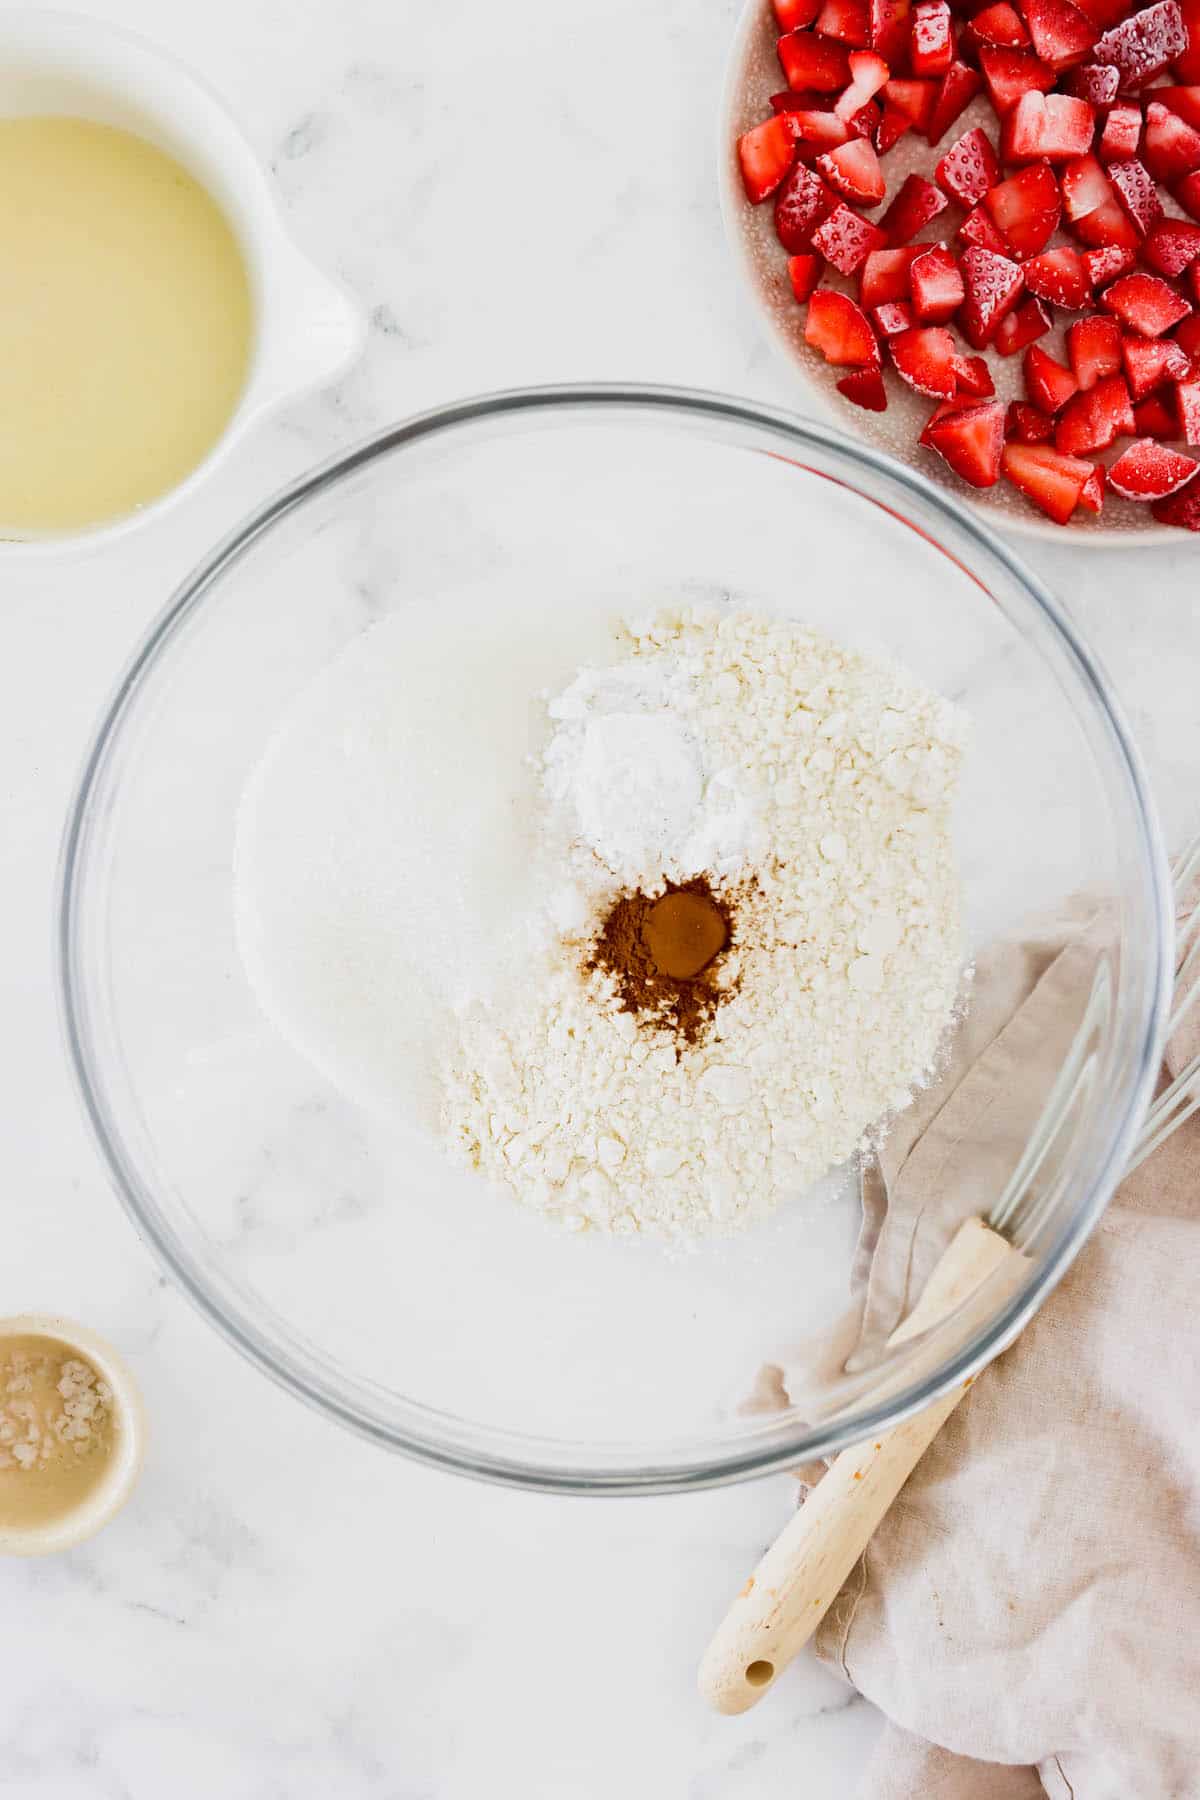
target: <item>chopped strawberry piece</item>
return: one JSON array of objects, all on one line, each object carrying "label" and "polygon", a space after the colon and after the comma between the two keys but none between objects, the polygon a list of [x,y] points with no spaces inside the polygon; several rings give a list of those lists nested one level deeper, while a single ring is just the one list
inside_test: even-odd
[{"label": "chopped strawberry piece", "polygon": [[1097,147],[1099,157],[1106,165],[1136,156],[1142,129],[1142,116],[1139,106],[1123,104],[1112,107],[1107,116]]},{"label": "chopped strawberry piece", "polygon": [[1200,0],[1181,0],[1181,12],[1188,35],[1188,48],[1174,57],[1174,74],[1179,81],[1187,83],[1200,82]]},{"label": "chopped strawberry piece", "polygon": [[870,0],[870,45],[891,68],[899,68],[907,52],[910,27],[909,20],[910,0]]},{"label": "chopped strawberry piece", "polygon": [[1154,178],[1166,183],[1172,183],[1200,168],[1200,131],[1163,105],[1152,99],[1147,109],[1144,159]]},{"label": "chopped strawberry piece", "polygon": [[1144,437],[1129,445],[1108,469],[1108,480],[1114,490],[1128,499],[1147,502],[1164,498],[1186,485],[1200,469],[1200,463],[1190,456],[1157,443],[1152,437]]},{"label": "chopped strawberry piece", "polygon": [[904,134],[913,128],[913,121],[905,114],[890,104],[885,104],[881,119],[875,133],[875,143],[877,151],[881,156],[891,150]]},{"label": "chopped strawberry piece", "polygon": [[1173,191],[1174,197],[1186,213],[1195,220],[1200,221],[1200,170],[1186,177],[1176,185]]},{"label": "chopped strawberry piece", "polygon": [[1190,304],[1161,277],[1138,272],[1122,277],[1102,293],[1101,302],[1107,311],[1114,313],[1127,327],[1145,337],[1157,337],[1191,313]]},{"label": "chopped strawberry piece", "polygon": [[783,248],[790,253],[797,254],[809,251],[812,246],[812,233],[836,203],[834,197],[819,176],[805,164],[797,161],[777,193],[774,212],[775,232]]},{"label": "chopped strawberry piece", "polygon": [[[1200,85],[1181,85],[1154,89],[1152,102],[1163,105],[1196,129],[1200,131]],[[1200,68],[1195,79],[1200,80]],[[1200,33],[1200,25],[1195,30]]]},{"label": "chopped strawberry piece", "polygon": [[951,410],[931,419],[922,434],[920,441],[940,454],[951,469],[975,488],[991,487],[998,480],[1004,443],[1005,409],[1003,402],[993,400]]},{"label": "chopped strawberry piece", "polygon": [[1053,419],[1036,407],[1023,402],[1014,402],[1009,405],[1006,420],[1006,435],[1021,443],[1030,444],[1052,444],[1054,433]]},{"label": "chopped strawberry piece", "polygon": [[1090,19],[1068,0],[1025,0],[1024,7],[1026,21],[1035,53],[1042,62],[1057,72],[1083,60],[1096,41],[1099,32]]},{"label": "chopped strawberry piece", "polygon": [[983,48],[979,54],[980,67],[994,108],[1001,117],[1014,107],[1023,94],[1032,91],[1047,93],[1054,87],[1055,73],[1029,51]]},{"label": "chopped strawberry piece", "polygon": [[854,274],[871,251],[886,247],[887,233],[840,202],[812,234],[812,245],[843,275]]},{"label": "chopped strawberry piece", "polygon": [[836,384],[838,391],[855,404],[867,410],[881,413],[887,409],[887,396],[881,370],[878,366],[870,365],[853,371],[839,379]]},{"label": "chopped strawberry piece", "polygon": [[1056,421],[1055,446],[1061,453],[1069,455],[1087,455],[1110,446],[1119,435],[1131,435],[1135,428],[1129,394],[1124,379],[1118,374],[1104,378],[1088,391],[1080,393],[1066,405]]},{"label": "chopped strawberry piece", "polygon": [[1116,100],[1120,83],[1119,71],[1108,65],[1087,63],[1069,70],[1064,77],[1062,85],[1064,90],[1085,100],[1098,109],[1108,108]]},{"label": "chopped strawberry piece", "polygon": [[1200,313],[1196,313],[1183,320],[1172,335],[1175,342],[1181,346],[1189,357],[1200,363]]},{"label": "chopped strawberry piece", "polygon": [[1094,60],[1117,67],[1121,73],[1123,89],[1129,90],[1144,86],[1187,48],[1188,36],[1177,0],[1158,0],[1156,4],[1132,15],[1103,35],[1094,46]]},{"label": "chopped strawberry piece", "polygon": [[960,395],[980,397],[988,397],[994,394],[995,388],[987,362],[983,357],[956,355],[953,361]]},{"label": "chopped strawberry piece", "polygon": [[1079,495],[1079,505],[1097,516],[1102,512],[1105,488],[1106,472],[1103,465],[1095,465],[1092,474],[1085,483]]},{"label": "chopped strawberry piece", "polygon": [[1053,234],[1060,215],[1059,189],[1052,170],[1046,162],[1029,166],[992,189],[985,198],[984,205],[1017,259],[1033,256],[1044,248]]},{"label": "chopped strawberry piece", "polygon": [[1095,247],[1116,247],[1135,250],[1140,241],[1136,228],[1115,196],[1110,202],[1074,222],[1072,229],[1080,240]]},{"label": "chopped strawberry piece", "polygon": [[972,245],[964,254],[961,265],[967,294],[961,314],[962,331],[974,349],[982,349],[988,344],[1001,320],[1017,304],[1024,286],[1024,278],[1020,267],[1009,259]]},{"label": "chopped strawberry piece", "polygon": [[1069,310],[1081,310],[1091,305],[1092,285],[1083,255],[1069,245],[1041,253],[1023,264],[1027,291],[1041,299]]},{"label": "chopped strawberry piece", "polygon": [[1092,388],[1102,379],[1117,373],[1122,367],[1120,330],[1115,321],[1097,314],[1086,319],[1073,322],[1067,329],[1066,340],[1072,371],[1079,388],[1086,391]]},{"label": "chopped strawberry piece", "polygon": [[947,207],[947,200],[939,189],[919,175],[909,174],[880,220],[880,227],[893,244],[905,244]]},{"label": "chopped strawberry piece", "polygon": [[966,243],[977,245],[999,255],[1010,255],[1011,248],[994,223],[984,204],[975,207],[959,228],[958,237]]},{"label": "chopped strawberry piece", "polygon": [[773,0],[775,16],[781,31],[786,32],[805,28],[813,23],[820,8],[820,0]]},{"label": "chopped strawberry piece", "polygon": [[836,112],[847,121],[856,117],[887,84],[889,73],[888,66],[878,54],[869,49],[859,49],[851,52],[848,58],[850,73],[850,83],[835,105]]},{"label": "chopped strawberry piece", "polygon": [[805,341],[821,352],[827,362],[836,366],[859,367],[879,362],[879,347],[868,320],[857,305],[846,295],[819,287],[809,300],[805,331]]},{"label": "chopped strawberry piece", "polygon": [[907,299],[911,293],[910,268],[919,251],[911,246],[872,251],[865,260],[859,273],[860,303],[868,309],[896,300]]},{"label": "chopped strawberry piece", "polygon": [[1078,7],[1101,32],[1122,20],[1128,10],[1130,0],[1077,0]]},{"label": "chopped strawberry piece", "polygon": [[791,109],[787,115],[793,132],[797,139],[809,146],[825,151],[835,148],[849,141],[855,135],[851,127],[830,109]]},{"label": "chopped strawberry piece", "polygon": [[1123,162],[1115,162],[1108,167],[1108,175],[1121,203],[1140,237],[1144,237],[1162,216],[1162,207],[1154,182],[1144,165],[1136,157]]},{"label": "chopped strawberry piece", "polygon": [[896,300],[883,303],[871,308],[871,319],[881,337],[890,338],[913,329],[916,323],[915,315],[911,304],[906,300]]},{"label": "chopped strawberry piece", "polygon": [[1153,394],[1134,406],[1135,430],[1139,436],[1152,436],[1158,438],[1175,438],[1178,434],[1178,423],[1173,412],[1159,394]]},{"label": "chopped strawberry piece", "polygon": [[874,141],[882,116],[880,107],[874,101],[869,101],[844,120],[852,135]]},{"label": "chopped strawberry piece", "polygon": [[918,392],[940,398],[950,398],[956,393],[957,380],[954,368],[955,346],[950,332],[942,327],[916,327],[889,340],[889,347],[897,371],[906,382]]},{"label": "chopped strawberry piece", "polygon": [[1200,446],[1200,376],[1175,383],[1175,404],[1183,437],[1189,445]]},{"label": "chopped strawberry piece", "polygon": [[979,127],[968,131],[954,143],[936,166],[935,177],[942,190],[968,208],[974,206],[1000,178],[1000,166],[990,140]]},{"label": "chopped strawberry piece", "polygon": [[1003,356],[1013,355],[1046,334],[1051,329],[1051,317],[1041,300],[1031,296],[1002,318],[994,333],[993,346]]},{"label": "chopped strawberry piece", "polygon": [[739,138],[737,148],[742,179],[747,198],[754,204],[760,204],[778,187],[788,172],[795,155],[795,141],[784,116],[775,116],[754,127]]},{"label": "chopped strawberry piece", "polygon": [[1094,156],[1084,155],[1062,167],[1059,173],[1063,207],[1069,220],[1076,221],[1112,202],[1113,191],[1103,168]]},{"label": "chopped strawberry piece", "polygon": [[849,80],[848,52],[844,44],[811,31],[804,30],[783,35],[777,42],[777,52],[788,86],[795,89],[810,90],[821,94],[840,92]]},{"label": "chopped strawberry piece", "polygon": [[1019,13],[1007,0],[995,0],[994,4],[986,6],[971,19],[970,32],[976,44],[1002,48],[1022,48],[1029,44],[1029,35]]},{"label": "chopped strawberry piece", "polygon": [[955,43],[950,8],[946,0],[919,0],[913,9],[909,53],[912,72],[915,78],[930,78],[944,76],[954,59]]},{"label": "chopped strawberry piece", "polygon": [[936,244],[917,256],[910,269],[913,310],[920,323],[943,324],[952,317],[965,298],[965,287],[961,271],[954,257],[944,244]]},{"label": "chopped strawberry piece", "polygon": [[1063,161],[1083,155],[1090,149],[1095,125],[1093,110],[1087,102],[1065,94],[1030,91],[1023,94],[1004,119],[1001,142],[1001,157],[1006,162],[1032,162],[1042,158],[1052,161]]},{"label": "chopped strawberry piece", "polygon": [[801,304],[807,301],[814,290],[820,277],[822,267],[821,258],[810,253],[794,255],[788,258],[788,274],[795,300]]},{"label": "chopped strawberry piece", "polygon": [[1118,246],[1085,250],[1082,259],[1094,289],[1103,287],[1121,275],[1130,271],[1136,264],[1136,254],[1132,249]]},{"label": "chopped strawberry piece", "polygon": [[1129,390],[1134,401],[1140,400],[1169,380],[1176,381],[1185,379],[1190,373],[1191,361],[1182,347],[1171,339],[1126,338],[1122,340],[1122,357]]},{"label": "chopped strawberry piece", "polygon": [[904,79],[900,80],[888,79],[884,89],[884,98],[887,103],[905,114],[916,128],[924,130],[931,119],[939,85],[935,82]]},{"label": "chopped strawberry piece", "polygon": [[1045,414],[1054,414],[1073,397],[1080,387],[1075,374],[1035,344],[1026,351],[1023,365],[1025,388],[1030,401]]},{"label": "chopped strawberry piece", "polygon": [[1200,532],[1200,484],[1193,482],[1176,494],[1164,500],[1152,503],[1151,510],[1156,521]]},{"label": "chopped strawberry piece", "polygon": [[927,141],[932,145],[937,145],[982,87],[984,82],[978,72],[957,58],[942,78],[926,130]]},{"label": "chopped strawberry piece", "polygon": [[815,166],[834,189],[857,205],[874,207],[884,198],[886,183],[875,149],[866,138],[858,138],[818,158]]},{"label": "chopped strawberry piece", "polygon": [[817,32],[856,48],[865,48],[869,42],[869,18],[867,0],[825,0],[816,22]]},{"label": "chopped strawberry piece", "polygon": [[1003,473],[1022,493],[1057,523],[1066,525],[1077,506],[1085,484],[1094,476],[1091,463],[1060,454],[1047,446],[1009,443],[1003,450],[1001,461]]}]

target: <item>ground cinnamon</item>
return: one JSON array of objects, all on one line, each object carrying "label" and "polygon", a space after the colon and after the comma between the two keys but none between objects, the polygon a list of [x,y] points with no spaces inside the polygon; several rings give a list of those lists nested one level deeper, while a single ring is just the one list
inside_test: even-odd
[{"label": "ground cinnamon", "polygon": [[649,1028],[669,1031],[685,1044],[699,1042],[728,989],[718,985],[719,962],[734,938],[734,917],[727,899],[714,892],[706,875],[681,884],[668,883],[663,894],[652,896],[639,892],[623,893],[611,904],[592,946],[585,968],[612,976],[621,1010],[637,1015]]}]

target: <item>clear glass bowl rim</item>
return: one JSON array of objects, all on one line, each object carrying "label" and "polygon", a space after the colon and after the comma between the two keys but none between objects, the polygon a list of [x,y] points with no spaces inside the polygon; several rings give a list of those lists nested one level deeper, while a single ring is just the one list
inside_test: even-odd
[{"label": "clear glass bowl rim", "polygon": [[[1158,1072],[1173,979],[1173,922],[1169,868],[1148,783],[1119,703],[1104,672],[1044,584],[969,507],[904,465],[834,428],[789,411],[706,390],[647,383],[550,384],[493,392],[433,407],[372,435],[279,490],[234,527],[176,589],[137,646],[97,724],[66,817],[59,862],[54,946],[58,997],[69,1059],[84,1111],[112,1184],[132,1224],[203,1316],[248,1360],[285,1390],[364,1438],[417,1461],[475,1479],[543,1492],[630,1495],[710,1488],[793,1468],[889,1429],[975,1374],[1018,1334],[1070,1266],[1104,1210],[1125,1165]],[[287,1326],[267,1335],[249,1310],[237,1312],[217,1296],[138,1176],[104,1100],[87,1024],[79,952],[79,895],[91,802],[131,701],[186,615],[198,607],[219,577],[272,526],[382,456],[461,426],[574,410],[602,415],[632,408],[692,422],[757,428],[787,437],[799,452],[812,447],[902,488],[946,518],[1020,584],[1058,638],[1109,728],[1136,803],[1140,871],[1155,927],[1151,970],[1137,1033],[1138,1052],[1124,1108],[1114,1116],[1102,1168],[1057,1243],[1022,1287],[942,1365],[889,1397],[828,1425],[775,1431],[768,1445],[662,1464],[565,1466],[538,1457],[540,1439],[459,1420],[460,1433],[422,1434],[385,1416],[391,1395],[365,1381],[338,1379],[327,1359],[314,1355]],[[404,1405],[436,1421],[446,1417],[407,1399]]]}]

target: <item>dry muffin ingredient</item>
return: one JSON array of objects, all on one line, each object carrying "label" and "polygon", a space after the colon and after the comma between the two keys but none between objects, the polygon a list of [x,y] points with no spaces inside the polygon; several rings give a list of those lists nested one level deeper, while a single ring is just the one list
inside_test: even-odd
[{"label": "dry muffin ingredient", "polygon": [[731,938],[731,905],[714,893],[706,875],[682,885],[668,884],[666,891],[653,899],[641,892],[619,894],[604,919],[585,965],[587,971],[602,970],[612,977],[621,1009],[638,1017],[645,1024],[671,1032],[683,1042],[695,1043],[716,1011],[721,995],[714,966]]},{"label": "dry muffin ingredient", "polygon": [[68,1509],[85,1496],[102,1476],[113,1438],[112,1391],[93,1367],[56,1339],[32,1334],[0,1340],[0,1524],[32,1524]]}]

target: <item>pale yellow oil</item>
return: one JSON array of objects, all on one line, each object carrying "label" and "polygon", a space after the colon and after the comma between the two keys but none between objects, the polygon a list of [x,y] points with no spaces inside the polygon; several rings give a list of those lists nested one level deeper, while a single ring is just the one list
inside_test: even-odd
[{"label": "pale yellow oil", "polygon": [[67,116],[0,118],[0,536],[67,533],[126,515],[178,484],[209,452],[232,416],[246,383],[255,326],[247,267],[233,229],[213,197],[169,155],[130,132]]}]

